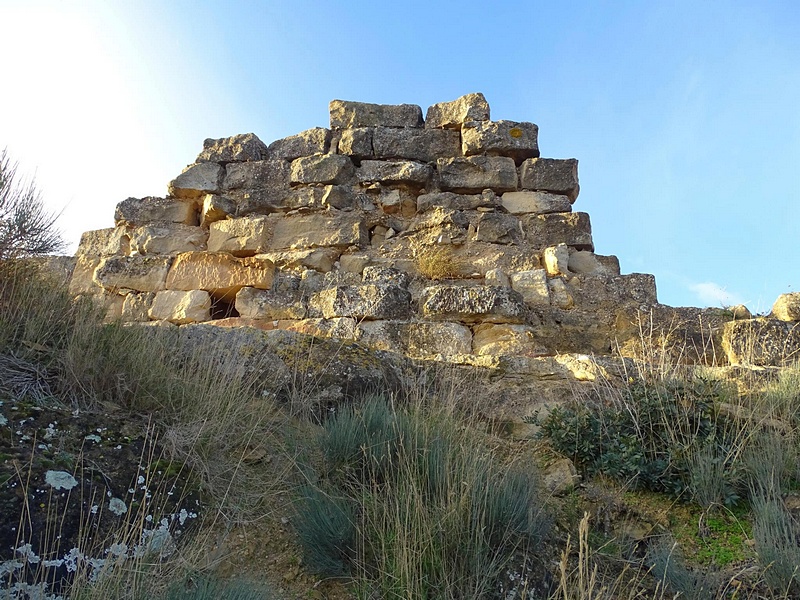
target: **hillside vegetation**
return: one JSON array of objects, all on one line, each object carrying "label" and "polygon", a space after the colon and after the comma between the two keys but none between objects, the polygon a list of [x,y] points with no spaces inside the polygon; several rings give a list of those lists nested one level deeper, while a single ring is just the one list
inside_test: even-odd
[{"label": "hillside vegetation", "polygon": [[[247,599],[268,598],[795,598],[799,596],[800,367],[749,372],[733,381],[709,369],[637,361],[622,387],[601,381],[569,403],[530,416],[540,430],[536,439],[510,440],[478,416],[482,381],[433,364],[427,378],[398,391],[377,389],[350,404],[328,406],[326,411],[309,411],[301,360],[283,394],[268,393],[263,384],[269,356],[245,369],[223,347],[195,353],[179,344],[173,328],[102,324],[102,315],[91,302],[69,298],[62,285],[22,263],[4,263],[0,277],[0,569],[3,598]],[[542,473],[568,457],[582,476],[581,484],[551,492]]]}]

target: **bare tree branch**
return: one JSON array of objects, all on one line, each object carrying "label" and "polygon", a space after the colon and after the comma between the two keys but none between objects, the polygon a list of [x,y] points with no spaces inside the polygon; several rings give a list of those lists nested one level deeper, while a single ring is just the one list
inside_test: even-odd
[{"label": "bare tree branch", "polygon": [[17,163],[11,161],[5,148],[0,154],[0,262],[19,257],[54,253],[64,248],[64,243],[60,232],[55,225],[59,215],[47,211],[40,193],[33,180],[21,180],[17,173]]}]

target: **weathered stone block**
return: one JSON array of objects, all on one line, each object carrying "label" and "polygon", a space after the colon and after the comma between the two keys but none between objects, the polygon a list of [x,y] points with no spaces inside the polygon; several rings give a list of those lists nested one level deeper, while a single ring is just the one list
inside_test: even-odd
[{"label": "weathered stone block", "polygon": [[473,332],[472,353],[479,356],[541,356],[549,353],[546,347],[538,340],[532,327],[520,324],[505,324],[483,323],[475,327]]},{"label": "weathered stone block", "polygon": [[211,224],[209,229],[208,248],[209,252],[226,252],[238,257],[251,256],[267,250],[270,227],[269,217],[262,216],[250,216],[217,221]]},{"label": "weathered stone block", "polygon": [[97,294],[103,291],[99,285],[94,279],[94,273],[101,260],[101,257],[90,255],[78,255],[76,261],[69,284],[68,290],[71,295],[86,294]]},{"label": "weathered stone block", "polygon": [[222,187],[226,190],[264,190],[268,189],[279,190],[288,190],[290,182],[290,163],[282,159],[271,159],[240,163],[231,163],[227,165]]},{"label": "weathered stone block", "polygon": [[290,215],[280,220],[276,223],[271,244],[271,249],[276,250],[332,246],[345,247],[352,245],[359,246],[365,246],[369,243],[368,232],[364,224],[358,216],[351,213],[329,211],[329,212],[304,215]]},{"label": "weathered stone block", "polygon": [[527,158],[539,157],[538,140],[538,126],[532,123],[501,120],[502,121],[478,121],[465,123],[461,129],[462,149],[465,156],[481,154],[507,156],[512,158],[518,163]]},{"label": "weathered stone block", "polygon": [[779,295],[772,308],[772,315],[779,320],[789,322],[800,321],[800,292],[794,292]]},{"label": "weathered stone block", "polygon": [[304,319],[307,315],[307,309],[301,291],[291,290],[276,291],[272,290],[261,290],[250,287],[244,287],[236,294],[235,307],[242,318],[279,320],[284,319]]},{"label": "weathered stone block", "polygon": [[292,161],[300,157],[309,156],[316,154],[323,154],[327,153],[330,145],[331,137],[331,131],[325,128],[313,128],[291,136],[272,142],[269,146],[269,156],[274,159],[278,158]]},{"label": "weathered stone block", "polygon": [[543,255],[543,262],[548,275],[553,276],[566,275],[570,272],[568,268],[570,256],[569,249],[566,244],[558,244],[555,246],[545,248]]},{"label": "weathered stone block", "polygon": [[318,155],[299,158],[291,162],[291,182],[305,184],[317,183],[338,185],[348,183],[353,179],[355,169],[349,157],[341,155],[329,154],[327,155]]},{"label": "weathered stone block", "polygon": [[228,254],[204,252],[191,252],[177,256],[166,278],[167,289],[186,291],[200,289],[208,291],[218,298],[232,299],[242,287],[253,287],[261,289],[270,289],[274,273],[274,266],[271,261],[254,257],[236,258]]},{"label": "weathered stone block", "polygon": [[374,156],[373,145],[373,128],[357,128],[355,129],[347,129],[341,132],[341,136],[338,143],[338,153],[344,155],[352,156],[358,158],[366,158]]},{"label": "weathered stone block", "polygon": [[417,212],[424,212],[436,206],[458,210],[474,210],[480,207],[493,208],[498,205],[498,196],[488,189],[487,193],[464,195],[451,192],[437,192],[419,195],[417,198]]},{"label": "weathered stone block", "polygon": [[246,133],[218,139],[206,139],[203,144],[203,150],[198,156],[195,162],[216,162],[223,163],[261,160],[267,158],[267,147],[254,133]]},{"label": "weathered stone block", "polygon": [[209,194],[204,197],[201,213],[201,226],[208,226],[210,223],[224,219],[235,214],[237,209],[235,201],[229,198],[222,196]]},{"label": "weathered stone block", "polygon": [[291,323],[281,324],[281,327],[291,331],[317,337],[329,337],[354,341],[356,336],[357,321],[352,318],[346,317],[342,318],[325,319],[317,318],[305,319]]},{"label": "weathered stone block", "polygon": [[427,358],[437,355],[451,356],[449,355],[467,354],[471,352],[472,335],[469,328],[458,323],[434,322],[380,321],[365,321],[358,324],[356,334],[357,342],[375,349],[401,353],[414,358]]},{"label": "weathered stone block", "polygon": [[208,238],[208,233],[200,227],[174,223],[163,223],[143,226],[133,230],[130,235],[130,251],[142,254],[151,254],[174,255],[184,252],[202,250],[206,249],[206,242]]},{"label": "weathered stone block", "polygon": [[76,254],[78,256],[96,256],[127,255],[130,251],[130,240],[126,228],[122,227],[117,227],[88,231],[84,232],[81,236],[80,242]]},{"label": "weathered stone block", "polygon": [[116,256],[103,258],[94,272],[94,281],[99,285],[109,290],[126,289],[145,292],[159,291],[165,289],[165,281],[173,258],[164,256],[149,256],[137,255],[135,256]]},{"label": "weathered stone block", "polygon": [[483,94],[479,93],[470,93],[453,101],[433,104],[426,111],[425,128],[439,128],[460,129],[465,122],[478,121],[488,121],[490,116],[490,107]]},{"label": "weathered stone block", "polygon": [[604,274],[619,275],[619,265],[618,261],[614,261],[616,265],[616,269],[611,265],[604,264],[601,258],[606,259],[610,258],[614,259],[617,257],[600,257],[589,251],[583,251],[571,250],[568,262],[568,268],[571,273],[581,275],[600,275]]},{"label": "weathered stone block", "polygon": [[432,175],[433,169],[430,165],[413,161],[385,161],[363,160],[357,171],[357,177],[360,182],[403,183],[425,185]]},{"label": "weathered stone block", "polygon": [[505,157],[474,156],[476,157],[461,158],[439,159],[437,165],[442,190],[467,193],[472,192],[478,192],[488,188],[496,192],[501,192],[515,190],[517,186],[517,172],[513,159]]},{"label": "weathered stone block", "polygon": [[389,285],[398,286],[407,289],[411,281],[410,274],[395,268],[380,266],[365,266],[362,271],[362,280],[364,284]]},{"label": "weathered stone block", "polygon": [[575,275],[567,283],[567,289],[574,299],[576,307],[588,311],[613,311],[622,307],[631,307],[637,310],[646,310],[657,304],[657,295],[654,275],[633,273],[626,275]]},{"label": "weathered stone block", "polygon": [[322,187],[318,186],[304,186],[292,189],[283,199],[283,206],[289,209],[303,209],[318,210],[330,207],[338,209],[348,209],[360,206],[365,194],[349,186],[326,185]]},{"label": "weathered stone block", "polygon": [[498,213],[482,213],[478,218],[476,222],[476,227],[475,240],[483,242],[503,244],[509,244],[517,242],[521,235],[520,223],[518,219],[510,215]]},{"label": "weathered stone block", "polygon": [[202,322],[210,320],[211,296],[207,291],[199,290],[184,291],[166,290],[156,293],[149,311],[149,317],[153,320],[166,320],[172,323],[179,324]]},{"label": "weathered stone block", "polygon": [[316,294],[313,302],[322,312],[324,318],[343,317],[351,317],[357,319],[402,319],[410,316],[411,308],[411,294],[406,290],[398,286],[384,285],[360,285],[358,286],[339,286],[322,291]]},{"label": "weathered stone block", "polygon": [[145,197],[143,198],[129,198],[117,204],[115,211],[115,224],[137,226],[159,222],[181,223],[189,225],[198,225],[197,207],[194,202],[179,201],[172,198]]},{"label": "weathered stone block", "polygon": [[519,323],[525,320],[526,309],[523,298],[519,293],[509,288],[484,286],[476,287],[446,286],[440,285],[426,288],[421,292],[420,303],[422,313],[425,317],[437,320],[444,320],[468,322]]},{"label": "weathered stone block", "polygon": [[533,158],[524,161],[520,168],[520,187],[527,190],[537,190],[550,192],[556,194],[568,196],[571,202],[575,201],[579,193],[578,170],[578,159],[565,159]]},{"label": "weathered stone block", "polygon": [[276,252],[269,252],[257,255],[257,258],[264,258],[272,261],[278,268],[288,270],[307,269],[311,269],[322,273],[326,273],[330,271],[342,252],[342,248],[315,248],[313,249],[295,250]]},{"label": "weathered stone block", "polygon": [[593,251],[594,247],[592,239],[590,219],[588,213],[553,213],[545,214],[524,215],[521,219],[528,243],[539,250],[562,243],[575,249]]},{"label": "weathered stone block", "polygon": [[772,319],[758,318],[750,320],[737,320],[729,322],[724,325],[722,345],[730,363],[734,365],[777,366],[787,366],[796,362],[800,357],[800,324]]},{"label": "weathered stone block", "polygon": [[376,128],[373,132],[372,144],[374,157],[384,159],[396,158],[430,162],[440,159],[461,156],[460,135],[458,131],[435,129],[404,129]]},{"label": "weathered stone block", "polygon": [[211,162],[203,162],[190,165],[175,179],[168,186],[169,194],[177,198],[188,199],[196,199],[208,194],[219,193],[225,170],[221,165]]},{"label": "weathered stone block", "polygon": [[521,294],[525,302],[533,306],[550,306],[550,300],[547,273],[543,268],[535,270],[523,271],[511,274],[510,279],[512,288]]},{"label": "weathered stone block", "polygon": [[393,105],[385,105],[338,100],[330,101],[330,129],[342,129],[379,126],[384,127],[422,127],[423,123],[421,107],[409,104]]},{"label": "weathered stone block", "polygon": [[128,293],[124,298],[121,315],[121,320],[125,322],[145,322],[149,320],[149,311],[155,297],[155,293],[151,292],[144,292],[140,293]]},{"label": "weathered stone block", "polygon": [[550,295],[550,304],[562,310],[567,310],[574,307],[574,300],[567,287],[565,281],[561,278],[556,278],[554,279],[549,279],[548,283]]},{"label": "weathered stone block", "polygon": [[543,192],[520,191],[518,192],[507,192],[502,195],[500,203],[509,213],[518,215],[525,214],[539,214],[565,212],[571,212],[571,205],[569,197],[564,195],[559,195]]},{"label": "weathered stone block", "polygon": [[486,286],[491,286],[510,287],[511,284],[508,276],[502,269],[494,268],[486,271],[484,278]]}]

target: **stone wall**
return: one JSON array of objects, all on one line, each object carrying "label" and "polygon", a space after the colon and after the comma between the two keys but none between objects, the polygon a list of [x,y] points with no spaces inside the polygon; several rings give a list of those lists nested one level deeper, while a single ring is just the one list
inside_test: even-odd
[{"label": "stone wall", "polygon": [[429,107],[425,119],[418,105],[381,105],[332,100],[329,127],[311,129],[266,145],[251,133],[205,142],[197,159],[169,184],[167,197],[129,198],[116,205],[114,228],[86,232],[81,239],[70,291],[104,299],[111,318],[160,324],[210,323],[216,325],[284,329],[357,341],[374,348],[401,352],[413,357],[542,356],[565,352],[609,353],[618,341],[638,334],[629,324],[657,304],[654,277],[641,274],[621,275],[617,258],[595,254],[589,215],[572,209],[579,192],[577,159],[540,158],[536,124],[490,119],[490,108],[482,94],[471,94]]}]

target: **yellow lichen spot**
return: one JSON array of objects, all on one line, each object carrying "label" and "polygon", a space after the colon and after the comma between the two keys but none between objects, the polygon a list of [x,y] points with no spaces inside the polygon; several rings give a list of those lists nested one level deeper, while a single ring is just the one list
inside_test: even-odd
[{"label": "yellow lichen spot", "polygon": [[509,130],[509,133],[511,137],[516,138],[520,138],[523,134],[522,130],[520,128],[514,127]]}]

